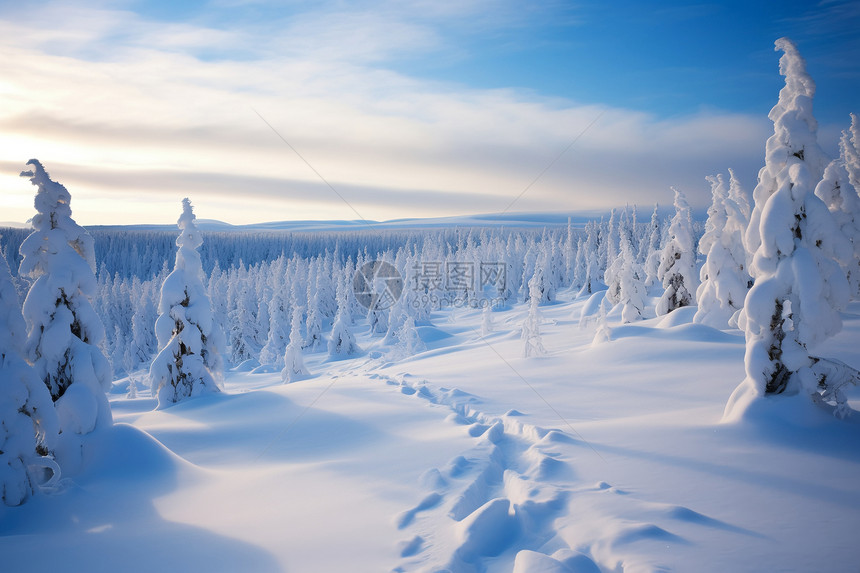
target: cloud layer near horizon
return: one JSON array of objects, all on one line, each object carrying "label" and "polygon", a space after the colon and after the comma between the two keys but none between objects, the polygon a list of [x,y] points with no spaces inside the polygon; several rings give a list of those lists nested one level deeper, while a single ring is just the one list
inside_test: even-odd
[{"label": "cloud layer near horizon", "polygon": [[[695,207],[710,201],[704,176],[733,166],[751,189],[771,128],[767,118],[717,112],[661,120],[643,112],[549,98],[524,90],[484,90],[411,78],[386,68],[385,61],[417,52],[454,58],[433,22],[477,14],[486,2],[467,3],[452,15],[437,7],[421,24],[402,16],[401,10],[321,14],[306,12],[278,25],[163,24],[112,5],[86,9],[58,3],[41,8],[38,18],[0,20],[0,180],[4,220],[23,220],[32,215],[32,188],[16,176],[28,158],[36,157],[72,192],[75,218],[83,224],[169,223],[178,216],[180,198],[190,196],[200,216],[239,224],[284,219],[382,219],[500,212],[528,187],[512,211],[570,211],[671,202],[670,184],[684,190]],[[485,27],[512,25],[501,10],[495,19],[480,22]],[[313,170],[338,191],[333,192]]]}]

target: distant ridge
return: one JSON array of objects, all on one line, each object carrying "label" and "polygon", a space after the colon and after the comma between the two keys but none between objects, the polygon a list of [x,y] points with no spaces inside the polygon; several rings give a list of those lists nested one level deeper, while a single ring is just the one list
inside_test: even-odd
[{"label": "distant ridge", "polygon": [[[451,227],[500,227],[535,228],[567,225],[569,219],[574,227],[582,227],[589,221],[609,218],[610,211],[597,210],[591,211],[548,213],[498,213],[428,218],[404,218],[385,221],[361,220],[314,220],[276,221],[242,225],[234,225],[226,222],[210,219],[197,219],[198,228],[205,231],[214,232],[290,231],[295,232],[333,232],[340,231],[424,229]],[[85,225],[91,229],[109,230],[172,231],[177,228],[175,224],[141,224],[139,225]],[[641,224],[650,220],[652,208],[639,208],[637,219]],[[2,222],[0,227],[27,228],[28,224],[9,222]],[[659,207],[661,217],[670,216],[673,211],[671,205]],[[694,211],[694,218],[703,221],[706,217],[705,210]]]},{"label": "distant ridge", "polygon": [[5,221],[0,221],[0,228],[29,228],[31,224],[27,223]]},{"label": "distant ridge", "polygon": [[[602,217],[603,213],[580,213],[567,214],[551,213],[526,213],[474,215],[428,218],[404,218],[385,221],[363,220],[315,220],[277,221],[243,225],[237,225],[210,219],[197,219],[197,225],[199,229],[207,231],[273,231],[322,232],[368,230],[389,230],[454,227],[536,227],[566,225],[569,217],[574,225],[581,226],[590,220]],[[176,225],[145,225],[91,226],[87,228],[100,229],[158,230],[174,230]]]}]

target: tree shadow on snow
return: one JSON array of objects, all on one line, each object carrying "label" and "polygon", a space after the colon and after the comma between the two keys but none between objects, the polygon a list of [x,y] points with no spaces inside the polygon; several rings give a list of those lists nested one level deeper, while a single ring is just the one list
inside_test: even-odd
[{"label": "tree shadow on snow", "polygon": [[[339,414],[297,403],[277,392],[264,390],[237,394],[217,394],[190,400],[152,414],[156,423],[149,431],[161,442],[193,463],[203,466],[233,465],[242,463],[295,462],[331,458],[365,444],[374,442],[381,437],[380,432],[372,426]],[[172,417],[176,417],[175,423],[163,424]]]},{"label": "tree shadow on snow", "polygon": [[193,526],[169,521],[160,516],[154,500],[176,490],[180,483],[202,479],[202,472],[175,455],[146,433],[124,424],[119,424],[92,437],[93,454],[83,475],[76,476],[73,483],[66,479],[64,491],[35,497],[22,506],[0,511],[0,552],[3,556],[3,571],[86,571],[90,573],[108,572],[195,571],[220,572],[246,571],[273,572],[281,570],[275,558],[261,548]]}]

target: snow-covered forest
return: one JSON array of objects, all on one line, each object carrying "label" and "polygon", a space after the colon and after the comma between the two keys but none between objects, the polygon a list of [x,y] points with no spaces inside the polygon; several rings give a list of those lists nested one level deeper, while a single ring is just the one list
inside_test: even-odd
[{"label": "snow-covered forest", "polygon": [[755,187],[748,190],[731,169],[707,176],[713,199],[705,220],[695,220],[682,189],[665,190],[670,215],[652,205],[624,205],[587,224],[537,228],[479,227],[318,232],[199,231],[191,200],[178,198],[176,232],[111,228],[86,230],[73,220],[73,194],[33,159],[22,174],[34,185],[36,210],[29,229],[0,229],[0,562],[10,571],[51,570],[74,562],[93,570],[404,571],[482,572],[854,570],[860,557],[854,543],[860,522],[858,389],[860,361],[860,119],[849,117],[835,159],[820,149],[812,106],[815,86],[794,44],[778,40],[784,86],[770,115],[774,128]]},{"label": "snow-covered forest", "polygon": [[[340,305],[335,294],[341,282],[350,284],[343,294],[353,321],[366,319],[368,312],[356,299],[352,284],[355,271],[371,260],[391,262],[403,281],[404,300],[376,328],[389,332],[389,324],[400,324],[407,314],[422,323],[429,321],[429,313],[446,307],[479,308],[488,305],[497,309],[529,299],[529,280],[536,274],[541,275],[541,303],[554,303],[558,291],[573,289],[589,294],[604,288],[604,276],[619,291],[620,269],[610,269],[612,261],[618,263],[622,238],[629,249],[629,274],[648,260],[657,261],[665,243],[669,242],[670,220],[637,216],[635,206],[614,210],[608,220],[591,222],[583,228],[553,226],[537,230],[494,228],[456,228],[404,231],[347,231],[329,234],[261,233],[202,233],[201,262],[215,321],[227,336],[226,352],[233,366],[250,359],[271,366],[281,366],[289,333],[293,305],[303,312],[302,337],[307,337],[306,320],[312,308],[328,332]],[[149,362],[157,350],[154,330],[161,287],[173,266],[176,232],[107,230],[91,232],[99,268],[96,274],[98,287],[92,302],[108,334],[101,346],[118,376]],[[29,230],[8,229],[1,238],[12,268],[17,268],[20,256],[14,256]],[[702,230],[702,222],[692,222],[687,236],[691,257]],[[16,281],[23,300],[29,286],[25,276]],[[462,284],[450,280],[458,270],[468,274]],[[648,276],[643,272],[634,274],[643,289]],[[587,254],[591,244],[598,245],[592,257]]]}]

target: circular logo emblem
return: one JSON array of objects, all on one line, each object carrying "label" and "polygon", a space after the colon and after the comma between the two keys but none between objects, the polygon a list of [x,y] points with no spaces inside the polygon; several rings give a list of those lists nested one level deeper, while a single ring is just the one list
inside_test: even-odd
[{"label": "circular logo emblem", "polygon": [[376,260],[365,264],[355,272],[353,284],[354,295],[359,304],[368,309],[377,311],[389,309],[401,296],[403,288],[403,281],[402,277],[395,267],[388,262]]}]

